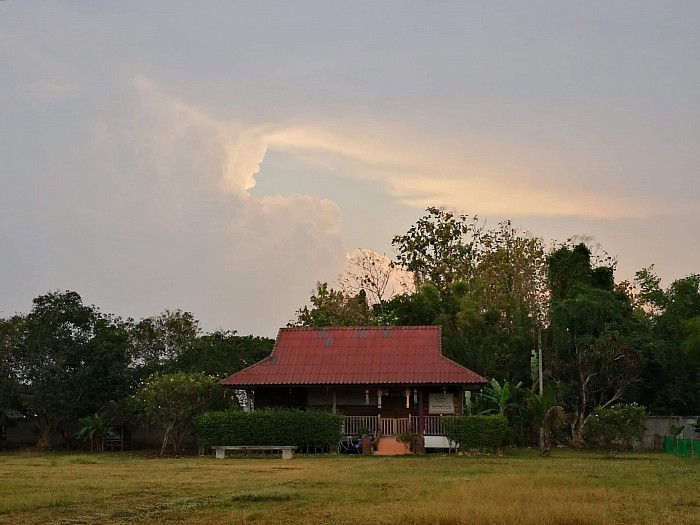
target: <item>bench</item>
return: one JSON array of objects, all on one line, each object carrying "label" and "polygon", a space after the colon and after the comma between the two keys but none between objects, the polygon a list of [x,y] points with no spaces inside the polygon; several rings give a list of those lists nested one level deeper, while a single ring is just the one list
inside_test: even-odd
[{"label": "bench", "polygon": [[231,451],[248,452],[265,452],[269,451],[282,453],[282,459],[292,459],[295,451],[297,447],[295,446],[213,446],[212,448],[215,452],[216,459],[224,459],[227,450]]}]

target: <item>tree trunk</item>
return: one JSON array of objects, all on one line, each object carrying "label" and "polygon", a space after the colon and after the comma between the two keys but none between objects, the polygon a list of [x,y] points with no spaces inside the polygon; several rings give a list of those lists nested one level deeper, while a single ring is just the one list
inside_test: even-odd
[{"label": "tree trunk", "polygon": [[53,445],[52,440],[52,436],[58,422],[46,413],[40,412],[37,417],[38,437],[36,444],[37,449],[44,450],[51,449]]},{"label": "tree trunk", "polygon": [[545,429],[543,424],[540,428],[540,454],[542,457],[546,457],[550,455],[552,441],[550,436]]},{"label": "tree trunk", "polygon": [[182,442],[184,438],[185,432],[185,427],[181,424],[177,424],[179,425],[174,426],[173,430],[171,433],[171,441],[173,445],[173,452],[176,453],[181,450]]},{"label": "tree trunk", "polygon": [[39,431],[39,435],[36,444],[36,448],[40,450],[47,450],[52,449],[51,430],[40,426]]},{"label": "tree trunk", "polygon": [[579,384],[576,402],[576,409],[571,426],[572,437],[571,438],[571,445],[578,448],[582,448],[586,445],[583,436],[583,430],[587,400],[587,393],[586,391],[588,380],[585,376],[583,357],[577,343],[575,349],[577,357],[578,368]]},{"label": "tree trunk", "polygon": [[160,454],[163,455],[165,452],[167,448],[168,441],[170,440],[170,435],[174,424],[175,423],[171,421],[166,429],[164,436]]}]

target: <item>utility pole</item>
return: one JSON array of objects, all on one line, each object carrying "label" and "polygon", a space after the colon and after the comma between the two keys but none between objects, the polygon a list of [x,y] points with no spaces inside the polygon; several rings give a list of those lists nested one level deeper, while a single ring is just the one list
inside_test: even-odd
[{"label": "utility pole", "polygon": [[538,368],[539,390],[539,394],[542,395],[543,391],[543,375],[542,352],[541,327],[538,327]]},{"label": "utility pole", "polygon": [[[543,375],[542,352],[541,327],[538,326],[538,372],[539,394],[542,399],[543,393]],[[544,420],[540,426],[539,437],[539,441],[540,449],[542,452],[544,445]]]}]

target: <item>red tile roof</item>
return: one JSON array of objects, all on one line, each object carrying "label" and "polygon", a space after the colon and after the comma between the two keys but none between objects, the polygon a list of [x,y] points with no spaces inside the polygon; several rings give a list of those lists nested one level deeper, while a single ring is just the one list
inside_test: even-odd
[{"label": "red tile roof", "polygon": [[220,381],[222,385],[241,388],[266,385],[333,385],[342,384],[365,385],[396,384],[476,384],[487,383],[484,378],[443,356],[441,352],[441,328],[433,326],[407,326],[403,327],[329,328],[285,328],[280,330],[271,355],[265,359]]}]

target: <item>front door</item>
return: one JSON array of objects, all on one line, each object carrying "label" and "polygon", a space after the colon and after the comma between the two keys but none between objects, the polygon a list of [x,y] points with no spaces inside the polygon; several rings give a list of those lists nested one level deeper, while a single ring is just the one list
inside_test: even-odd
[{"label": "front door", "polygon": [[408,418],[415,410],[412,411],[412,408],[406,408],[406,399],[403,397],[393,397],[384,397],[382,400],[382,408],[380,412],[382,417],[391,418]]}]

